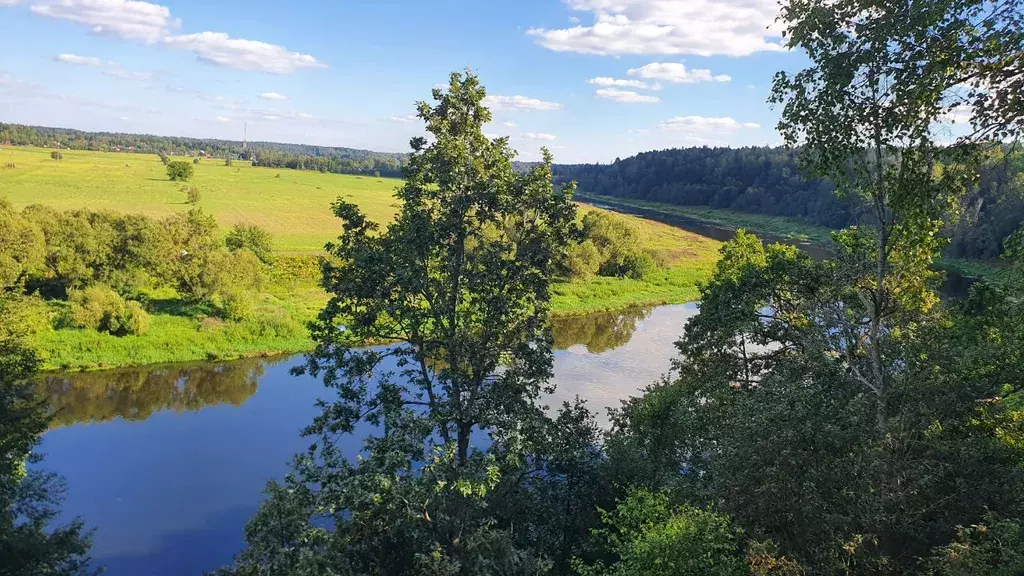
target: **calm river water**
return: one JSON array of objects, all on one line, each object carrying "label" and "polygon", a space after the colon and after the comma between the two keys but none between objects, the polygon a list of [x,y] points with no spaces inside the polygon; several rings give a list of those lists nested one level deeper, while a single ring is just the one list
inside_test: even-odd
[{"label": "calm river water", "polygon": [[[298,434],[317,412],[313,402],[329,392],[313,378],[289,376],[289,370],[301,357],[165,366],[49,377],[40,384],[59,411],[55,426],[43,437],[44,466],[67,479],[66,518],[81,516],[95,531],[93,557],[112,576],[200,574],[228,563],[241,546],[244,523],[256,510],[266,480],[283,475],[290,457],[310,444]],[[606,422],[605,407],[615,406],[668,371],[676,340],[697,306],[691,304],[556,320],[555,394],[547,400],[552,407],[579,394]],[[358,451],[360,437],[353,437],[351,451]]]}]

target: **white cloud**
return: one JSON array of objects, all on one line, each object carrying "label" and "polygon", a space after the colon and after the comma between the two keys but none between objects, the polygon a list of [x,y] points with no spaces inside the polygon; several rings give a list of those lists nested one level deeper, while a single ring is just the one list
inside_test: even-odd
[{"label": "white cloud", "polygon": [[71,64],[97,67],[105,65],[105,62],[99,58],[82,56],[74,54],[61,53],[53,59],[57,61]]},{"label": "white cloud", "polygon": [[498,134],[490,133],[484,133],[484,135],[487,139],[492,140],[496,139],[500,137]]},{"label": "white cloud", "polygon": [[391,116],[390,119],[392,122],[401,123],[412,123],[417,121],[418,117],[415,115],[409,114],[411,115],[399,115]]},{"label": "white cloud", "polygon": [[272,121],[276,121],[281,119],[281,117],[277,115],[267,114],[269,115],[264,115],[263,114],[262,119]]},{"label": "white cloud", "polygon": [[308,68],[322,68],[327,66],[310,55],[289,51],[284,47],[260,41],[234,38],[225,33],[207,31],[190,34],[174,34],[181,21],[172,17],[169,9],[165,6],[139,0],[42,0],[30,8],[32,12],[41,16],[75,22],[88,27],[93,33],[112,36],[194,52],[200,61],[241,70],[285,74]]},{"label": "white cloud", "polygon": [[598,89],[595,93],[598,97],[611,100],[622,103],[638,103],[651,104],[660,102],[660,99],[654,96],[643,95],[633,91],[623,90],[612,88],[606,88],[604,89]]},{"label": "white cloud", "polygon": [[649,79],[663,80],[668,82],[688,84],[706,82],[731,82],[731,77],[727,75],[713,75],[709,69],[687,69],[683,63],[675,62],[662,63],[654,62],[641,67],[627,70],[628,75]]},{"label": "white cloud", "polygon": [[258,95],[263,99],[277,101],[282,101],[290,99],[288,96],[273,92],[265,92]]},{"label": "white cloud", "polygon": [[509,128],[514,128],[518,125],[511,121],[506,121],[502,123],[502,125]]},{"label": "white cloud", "polygon": [[169,29],[177,25],[177,21],[171,18],[170,10],[165,6],[142,1],[130,0],[45,0],[30,7],[31,11],[37,15],[74,22],[87,26],[94,34],[111,35],[127,39],[154,42],[164,37]]},{"label": "white cloud", "polygon": [[622,79],[617,79],[609,77],[598,77],[588,80],[589,84],[607,87],[619,87],[641,89],[647,89],[649,88],[648,84],[640,80]]},{"label": "white cloud", "polygon": [[758,124],[750,122],[741,123],[730,117],[679,116],[664,121],[659,124],[659,128],[664,131],[691,133],[733,133],[742,128],[759,128]]},{"label": "white cloud", "polygon": [[510,110],[533,111],[550,111],[562,109],[561,103],[549,102],[518,95],[514,96],[505,96],[496,95],[484,97],[483,104],[493,110]]},{"label": "white cloud", "polygon": [[313,119],[314,117],[312,114],[304,113],[299,112],[298,115],[299,118],[308,120],[309,119]]},{"label": "white cloud", "polygon": [[221,123],[226,123],[231,122],[231,119],[227,117],[221,116],[215,117],[215,121]]},{"label": "white cloud", "polygon": [[0,0],[0,7],[7,6],[13,6],[17,5],[22,1],[20,0]]},{"label": "white cloud", "polygon": [[136,72],[117,70],[110,70],[103,73],[105,75],[117,78],[131,80],[149,80],[154,74],[146,72]]},{"label": "white cloud", "polygon": [[224,33],[206,31],[194,34],[171,36],[164,39],[163,43],[169,47],[193,51],[201,61],[216,65],[249,71],[260,71],[277,74],[288,74],[304,68],[323,68],[327,66],[310,55],[287,51],[284,47],[258,41],[234,38]]},{"label": "white cloud", "polygon": [[564,0],[572,10],[592,13],[594,22],[591,26],[578,25],[563,29],[530,28],[526,33],[536,38],[539,44],[551,50],[604,55],[639,54],[679,54],[745,56],[758,52],[784,50],[775,38],[779,36],[775,19],[779,9],[776,0]]},{"label": "white cloud", "polygon": [[557,137],[555,135],[544,133],[531,133],[522,133],[522,138],[530,140],[550,141],[554,141]]}]

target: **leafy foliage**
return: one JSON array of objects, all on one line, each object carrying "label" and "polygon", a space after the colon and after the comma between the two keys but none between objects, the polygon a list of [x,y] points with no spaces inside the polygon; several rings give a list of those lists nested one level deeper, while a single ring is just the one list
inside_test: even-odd
[{"label": "leafy foliage", "polygon": [[131,334],[137,335],[146,333],[150,326],[150,317],[138,302],[125,300],[108,286],[94,285],[82,290],[72,292],[69,297],[70,305],[70,317],[72,324],[79,328],[89,328],[119,336]]},{"label": "leafy foliage", "polygon": [[190,180],[194,174],[194,165],[188,161],[180,160],[167,162],[167,175],[171,181],[180,181],[182,182]]},{"label": "leafy foliage", "polygon": [[612,566],[578,564],[577,568],[583,576],[613,575],[618,576],[742,576],[750,573],[739,547],[739,535],[733,528],[728,518],[709,511],[687,506],[671,506],[667,495],[638,490],[632,492],[610,512],[601,511],[603,528],[595,529],[595,534],[618,558]]},{"label": "leafy foliage", "polygon": [[[34,396],[30,380],[37,366],[35,355],[24,346],[17,322],[0,322],[0,573],[7,575],[47,575],[74,576],[92,574],[88,553],[91,535],[77,519],[65,525],[52,525],[59,513],[64,490],[62,479],[36,466],[42,458],[34,450],[42,433],[48,428],[49,416],[45,404]],[[0,314],[6,319],[17,320],[7,296],[0,295]]]},{"label": "leafy foliage", "polygon": [[247,249],[259,258],[264,264],[271,265],[275,262],[273,240],[270,233],[254,224],[236,224],[228,233],[225,242],[228,249],[232,251]]}]

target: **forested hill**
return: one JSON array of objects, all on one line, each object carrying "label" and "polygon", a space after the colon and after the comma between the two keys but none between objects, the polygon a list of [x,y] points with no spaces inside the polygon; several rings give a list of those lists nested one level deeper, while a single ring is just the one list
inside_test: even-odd
[{"label": "forested hill", "polygon": [[242,141],[103,132],[88,132],[70,129],[0,123],[0,144],[103,151],[113,151],[194,156],[203,154],[221,158],[228,157],[252,160],[255,165],[281,168],[312,169],[328,172],[392,176],[400,176],[407,155],[400,153],[378,152],[349,148],[266,142],[249,142],[244,149]]},{"label": "forested hill", "polygon": [[[685,206],[703,206],[749,213],[790,217],[812,224],[836,228],[853,224],[865,215],[854,198],[837,196],[831,183],[803,177],[799,170],[795,151],[779,147],[713,148],[704,147],[651,151],[607,164],[555,165],[553,169],[556,182],[577,181],[579,193],[643,200]],[[1007,152],[998,155],[982,173],[981,183],[965,200],[961,220],[951,227],[952,242],[947,249],[948,257],[990,259],[1001,255],[1003,240],[1024,222],[1024,195],[1020,191],[1021,157]]]}]

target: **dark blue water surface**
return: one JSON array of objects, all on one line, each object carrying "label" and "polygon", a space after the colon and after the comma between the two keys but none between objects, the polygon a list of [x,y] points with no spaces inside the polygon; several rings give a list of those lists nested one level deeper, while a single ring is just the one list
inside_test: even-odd
[{"label": "dark blue water surface", "polygon": [[[64,520],[78,515],[95,531],[93,557],[112,576],[200,574],[229,563],[241,546],[244,524],[257,509],[266,480],[283,475],[292,456],[310,445],[299,433],[318,412],[313,403],[328,392],[317,380],[288,374],[300,357],[153,367],[47,378],[41,385],[59,412],[55,427],[44,436],[41,449],[46,455],[43,466],[66,477],[68,489]],[[579,394],[605,423],[605,407],[615,406],[668,371],[684,322],[697,311],[694,304],[559,320],[556,324],[555,395],[547,400],[552,407]],[[354,455],[361,443],[361,435],[352,436],[350,449]]]}]

